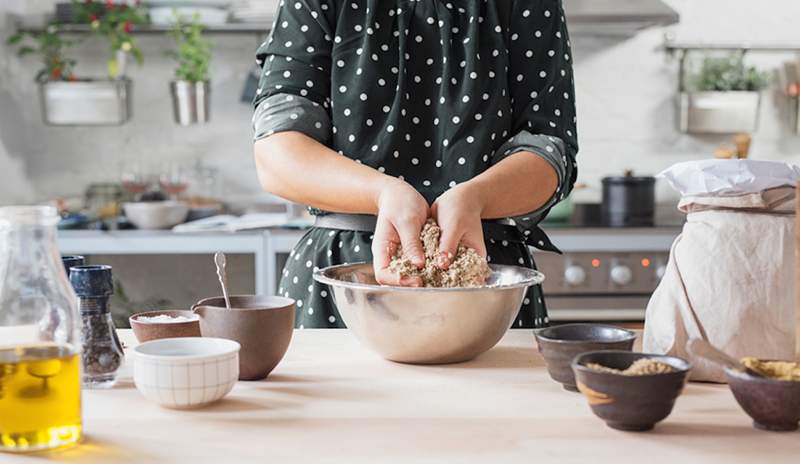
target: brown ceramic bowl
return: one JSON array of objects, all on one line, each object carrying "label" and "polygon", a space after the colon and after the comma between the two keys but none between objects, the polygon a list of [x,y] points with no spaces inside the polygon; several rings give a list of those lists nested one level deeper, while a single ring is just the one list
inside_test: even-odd
[{"label": "brown ceramic bowl", "polygon": [[224,297],[218,297],[203,299],[193,306],[192,310],[200,316],[200,331],[204,337],[224,338],[236,341],[242,346],[239,355],[240,370],[239,380],[257,380],[265,378],[280,362],[287,350],[293,334],[295,317],[295,301],[288,298],[274,296],[230,295],[231,309],[226,309]]},{"label": "brown ceramic bowl", "polygon": [[[686,382],[691,365],[685,360],[675,357],[624,351],[597,351],[581,354],[571,364],[575,374],[578,388],[586,397],[593,412],[611,428],[626,431],[646,431],[652,429],[656,423],[664,419],[671,413],[676,399],[681,393]],[[652,358],[669,365],[676,369],[672,372],[660,374],[632,376],[597,371],[585,366],[589,362],[616,369],[626,369],[635,361],[642,358]]]},{"label": "brown ceramic bowl", "polygon": [[552,379],[562,384],[564,389],[577,392],[574,375],[571,364],[577,355],[590,351],[603,350],[622,350],[631,351],[636,337],[635,332],[614,326],[598,324],[581,324],[577,323],[560,325],[534,330],[538,348],[546,363],[548,371]]},{"label": "brown ceramic bowl", "polygon": [[[165,338],[188,337],[199,337],[201,333],[199,318],[193,312],[186,310],[162,310],[137,313],[130,316],[129,321],[131,327],[138,341],[142,343],[153,340]],[[180,322],[146,322],[138,320],[141,317],[151,317],[160,315],[166,315],[172,317],[176,317],[180,316],[192,318],[192,321]]]},{"label": "brown ceramic bowl", "polygon": [[793,431],[798,429],[798,422],[800,422],[800,381],[783,380],[755,377],[741,371],[725,368],[725,375],[735,398],[744,411],[752,418],[754,427],[764,430],[773,431]]}]

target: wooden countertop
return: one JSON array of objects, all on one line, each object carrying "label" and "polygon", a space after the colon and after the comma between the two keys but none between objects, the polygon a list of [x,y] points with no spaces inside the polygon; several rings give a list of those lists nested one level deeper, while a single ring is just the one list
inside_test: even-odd
[{"label": "wooden countertop", "polygon": [[[726,385],[689,384],[670,417],[647,433],[626,433],[610,429],[591,413],[582,395],[566,392],[548,377],[529,330],[511,330],[498,346],[471,362],[446,366],[412,366],[384,361],[365,349],[345,330],[297,330],[286,357],[266,381],[239,382],[226,399],[203,409],[184,411],[164,409],[144,399],[133,386],[129,358],[119,384],[112,390],[89,390],[84,392],[85,440],[80,446],[51,454],[20,456],[0,454],[0,462],[20,463],[50,461],[93,463],[146,463],[343,462],[348,464],[386,462],[499,463],[565,463],[644,462],[648,464],[701,462],[708,463],[798,462],[800,455],[800,433],[771,433],[754,430],[748,417],[739,408]],[[130,330],[120,330],[122,339],[129,345],[136,344]]]}]

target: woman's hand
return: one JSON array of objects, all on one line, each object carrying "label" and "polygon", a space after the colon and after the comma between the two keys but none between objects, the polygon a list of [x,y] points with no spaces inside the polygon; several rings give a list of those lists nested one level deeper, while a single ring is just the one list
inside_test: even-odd
[{"label": "woman's hand", "polygon": [[403,254],[415,265],[421,268],[425,263],[425,257],[420,238],[420,232],[429,215],[429,206],[423,196],[407,183],[398,179],[390,178],[381,190],[377,199],[378,213],[376,227],[372,244],[373,264],[376,279],[380,284],[410,286],[422,286],[421,277],[407,276],[401,277],[399,274],[389,271],[388,266],[399,245],[402,245]]},{"label": "woman's hand", "polygon": [[477,251],[481,256],[486,257],[486,252],[481,221],[481,217],[484,206],[484,202],[479,190],[468,182],[452,187],[437,198],[432,207],[432,216],[437,222],[441,229],[439,252],[436,263],[438,267],[445,269],[449,267],[460,243]]}]

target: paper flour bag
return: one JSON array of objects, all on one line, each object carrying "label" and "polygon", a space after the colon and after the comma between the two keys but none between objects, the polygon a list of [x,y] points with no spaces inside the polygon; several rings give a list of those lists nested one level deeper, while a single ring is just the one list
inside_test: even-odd
[{"label": "paper flour bag", "polygon": [[[798,315],[795,304],[794,244],[795,240],[795,185],[798,175],[796,168],[774,162],[769,183],[748,177],[747,166],[736,160],[733,169],[728,161],[712,161],[727,166],[716,170],[705,161],[703,167],[708,175],[697,175],[693,181],[682,176],[682,184],[670,181],[670,169],[662,175],[682,192],[692,192],[681,199],[678,208],[687,213],[687,221],[680,236],[673,243],[665,274],[647,306],[643,347],[645,352],[670,354],[689,359],[694,365],[690,380],[725,382],[723,370],[702,359],[691,357],[684,347],[690,338],[702,338],[735,357],[753,356],[768,359],[795,359]],[[725,185],[725,192],[703,192],[704,188],[718,188]],[[754,185],[767,189],[755,191]],[[685,173],[685,162],[681,166]]]}]

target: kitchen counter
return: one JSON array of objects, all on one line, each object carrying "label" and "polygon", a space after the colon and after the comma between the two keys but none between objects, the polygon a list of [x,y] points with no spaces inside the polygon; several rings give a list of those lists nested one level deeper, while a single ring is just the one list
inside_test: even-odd
[{"label": "kitchen counter", "polygon": [[[49,455],[60,462],[103,463],[205,462],[224,463],[257,462],[360,462],[535,463],[711,463],[796,462],[800,453],[800,434],[755,431],[725,385],[689,384],[670,417],[648,433],[629,433],[611,430],[592,414],[582,395],[568,392],[549,379],[529,330],[511,330],[498,346],[471,362],[445,366],[413,366],[384,361],[361,347],[346,330],[297,330],[285,359],[266,381],[239,382],[225,399],[204,409],[183,411],[164,409],[143,399],[131,381],[131,361],[128,357],[122,379],[114,389],[84,391],[85,440],[81,446]],[[0,455],[0,463],[46,462],[48,455],[30,456]],[[136,343],[129,330],[119,331],[128,347]]]}]

